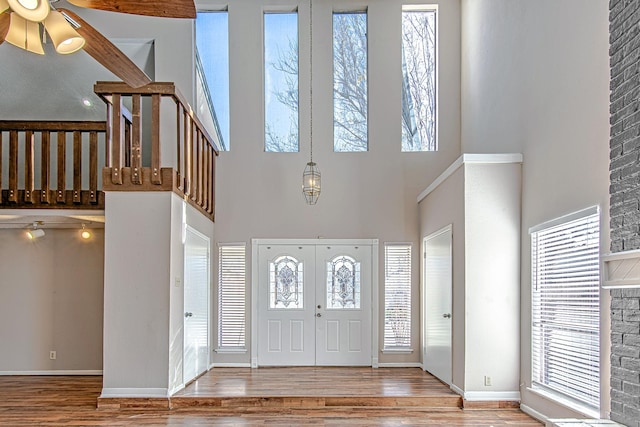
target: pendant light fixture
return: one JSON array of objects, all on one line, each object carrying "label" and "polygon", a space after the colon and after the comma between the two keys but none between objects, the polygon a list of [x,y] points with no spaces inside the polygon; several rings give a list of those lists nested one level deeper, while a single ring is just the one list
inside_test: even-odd
[{"label": "pendant light fixture", "polygon": [[7,2],[13,11],[25,19],[34,22],[43,22],[50,12],[49,0],[7,0]]},{"label": "pendant light fixture", "polygon": [[44,26],[48,33],[54,45],[56,52],[62,54],[69,54],[77,51],[84,47],[86,41],[78,33],[69,21],[70,18],[58,11],[51,11],[44,22]]},{"label": "pendant light fixture", "polygon": [[65,13],[58,11],[51,7],[48,0],[0,0],[0,14],[9,9],[11,10],[9,28],[4,40],[18,47],[31,52],[44,55],[42,41],[44,34],[40,29],[41,24],[49,35],[57,53],[62,54],[68,54],[73,53],[83,48],[86,40],[75,30],[81,26]]},{"label": "pendant light fixture", "polygon": [[321,174],[317,165],[313,160],[313,80],[312,76],[313,72],[313,51],[312,47],[313,29],[313,0],[309,0],[309,14],[310,18],[309,23],[309,49],[310,67],[309,71],[310,77],[310,98],[309,96],[310,104],[309,116],[310,118],[310,160],[307,164],[303,173],[303,192],[307,204],[312,205],[316,204],[320,194],[321,188]]},{"label": "pendant light fixture", "polygon": [[39,27],[40,23],[25,19],[15,12],[10,13],[10,24],[8,32],[6,35],[5,40],[15,46],[37,54],[44,55],[44,50],[42,45]]}]

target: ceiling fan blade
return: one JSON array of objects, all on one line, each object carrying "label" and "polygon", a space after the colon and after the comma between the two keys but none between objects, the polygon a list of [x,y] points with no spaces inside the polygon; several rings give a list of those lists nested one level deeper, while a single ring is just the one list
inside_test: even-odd
[{"label": "ceiling fan blade", "polygon": [[10,25],[10,14],[6,13],[0,13],[0,43],[1,45],[4,41],[9,29]]},{"label": "ceiling fan blade", "polygon": [[151,0],[139,0],[137,1],[129,0],[68,0],[68,2],[77,6],[101,10],[139,15],[173,18],[196,18],[196,8],[193,0],[165,0],[161,1]]},{"label": "ceiling fan blade", "polygon": [[84,50],[97,61],[130,86],[135,88],[143,86],[151,82],[150,78],[118,48],[94,28],[89,25],[76,14],[66,9],[56,9],[67,15],[81,26],[75,29],[85,40]]}]

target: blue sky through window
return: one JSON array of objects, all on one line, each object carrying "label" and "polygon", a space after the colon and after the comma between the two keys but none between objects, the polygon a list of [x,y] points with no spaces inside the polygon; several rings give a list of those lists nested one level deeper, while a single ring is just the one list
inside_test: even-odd
[{"label": "blue sky through window", "polygon": [[196,23],[196,43],[215,110],[221,134],[227,148],[229,148],[229,66],[228,12],[198,12]]},{"label": "blue sky through window", "polygon": [[298,25],[297,13],[264,13],[264,44],[265,136],[265,151],[276,152],[299,152],[298,131]]}]

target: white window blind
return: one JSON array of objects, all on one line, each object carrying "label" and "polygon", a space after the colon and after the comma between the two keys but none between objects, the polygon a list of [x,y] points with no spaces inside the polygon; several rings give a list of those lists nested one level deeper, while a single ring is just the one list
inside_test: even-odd
[{"label": "white window blind", "polygon": [[246,305],[245,284],[246,279],[245,258],[245,244],[238,245],[220,245],[219,250],[219,281],[218,304],[218,349],[236,349],[245,348],[245,338],[246,322],[245,309]]},{"label": "white window blind", "polygon": [[592,408],[599,408],[600,393],[599,312],[599,216],[596,209],[596,213],[572,219],[532,232],[532,381],[534,385],[550,390]]},{"label": "white window blind", "polygon": [[385,249],[385,316],[384,349],[403,348],[409,348],[411,344],[411,244],[386,244]]}]

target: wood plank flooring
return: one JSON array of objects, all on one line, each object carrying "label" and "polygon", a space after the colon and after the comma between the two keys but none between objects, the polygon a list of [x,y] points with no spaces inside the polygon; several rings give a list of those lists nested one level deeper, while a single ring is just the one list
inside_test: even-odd
[{"label": "wood plank flooring", "polygon": [[[96,402],[102,387],[102,377],[22,376],[0,376],[0,426],[203,426],[207,425],[240,426],[448,426],[454,427],[467,426],[487,427],[492,426],[538,426],[543,425],[516,409],[467,410],[457,407],[435,406],[379,406],[374,399],[411,397],[415,399],[456,395],[432,377],[418,369],[407,372],[403,369],[358,371],[351,377],[346,377],[338,368],[301,368],[244,370],[216,368],[187,387],[173,399],[186,400],[233,398],[246,399],[247,406],[197,405],[189,404],[175,405],[173,410],[148,408],[120,409],[96,409]],[[325,404],[312,407],[304,405],[270,405],[260,398],[298,398],[301,403],[306,398],[324,399]],[[340,402],[336,407],[326,403],[340,397],[353,400]],[[345,402],[354,404],[348,407]],[[334,373],[327,374],[326,369]]]}]

